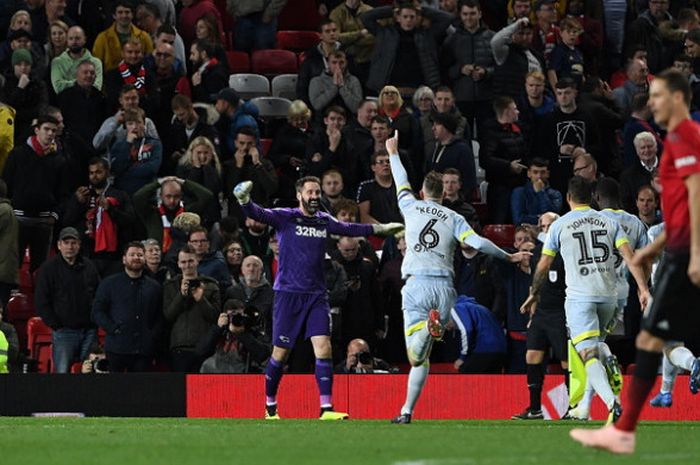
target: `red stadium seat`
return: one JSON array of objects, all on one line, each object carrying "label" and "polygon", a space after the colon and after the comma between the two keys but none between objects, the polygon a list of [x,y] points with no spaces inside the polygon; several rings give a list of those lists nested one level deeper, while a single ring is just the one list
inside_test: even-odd
[{"label": "red stadium seat", "polygon": [[26,346],[27,340],[27,321],[36,315],[33,300],[33,294],[15,293],[8,302],[5,318],[8,322],[13,324],[17,332],[21,348],[22,347]]},{"label": "red stadium seat", "polygon": [[230,74],[246,73],[250,73],[250,58],[248,53],[239,51],[226,51],[227,60],[229,65]]},{"label": "red stadium seat", "polygon": [[286,50],[269,49],[271,50],[257,50],[252,53],[251,65],[253,73],[266,75],[289,74],[297,73],[298,66],[296,53]]},{"label": "red stadium seat", "polygon": [[486,225],[483,229],[483,236],[489,239],[500,247],[513,247],[513,245],[515,234],[515,225]]},{"label": "red stadium seat", "polygon": [[38,361],[38,372],[43,373],[50,373],[52,369],[52,330],[38,317],[34,317],[28,320],[27,329],[27,334],[28,340],[27,345],[30,357]]},{"label": "red stadium seat", "polygon": [[277,48],[297,52],[305,51],[317,45],[320,39],[319,33],[315,31],[278,31],[276,36],[277,40]]},{"label": "red stadium seat", "polygon": [[261,138],[260,140],[262,151],[262,155],[266,157],[272,144],[273,140],[268,138]]}]

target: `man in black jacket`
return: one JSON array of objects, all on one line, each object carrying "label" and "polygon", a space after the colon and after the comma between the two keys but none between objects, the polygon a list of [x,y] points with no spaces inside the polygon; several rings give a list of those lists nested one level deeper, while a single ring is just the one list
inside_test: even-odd
[{"label": "man in black jacket", "polygon": [[484,132],[480,135],[481,143],[481,148],[479,156],[479,164],[486,172],[486,180],[488,184],[487,199],[490,222],[494,224],[501,224],[510,223],[510,200],[512,189],[525,184],[526,161],[529,156],[527,144],[520,128],[517,123],[519,111],[512,97],[497,97],[492,104],[497,119],[488,121],[484,126]]},{"label": "man in black jacket", "polygon": [[58,94],[58,105],[65,119],[65,124],[70,131],[78,135],[86,142],[91,142],[98,131],[106,116],[105,110],[106,102],[104,95],[94,85],[96,77],[96,67],[91,61],[84,61],[78,65],[74,84]]},{"label": "man in black jacket", "polygon": [[212,125],[208,124],[206,111],[199,112],[193,105],[191,100],[187,95],[177,94],[171,99],[171,107],[175,118],[170,128],[170,136],[164,140],[164,156],[160,173],[173,174],[178,161],[185,153],[191,142],[196,138],[202,136],[207,137],[214,145],[217,150],[217,154],[221,157],[219,133]]},{"label": "man in black jacket", "polygon": [[458,119],[451,114],[447,113],[433,113],[432,118],[432,132],[435,140],[429,145],[426,155],[426,166],[424,172],[436,171],[443,172],[449,168],[458,169],[461,175],[463,192],[469,195],[476,187],[476,172],[471,142],[457,136]]},{"label": "man in black jacket", "polygon": [[195,70],[191,78],[193,101],[209,103],[215,103],[218,92],[223,89],[228,87],[228,73],[223,64],[214,57],[215,51],[213,43],[203,40],[197,40],[192,44],[190,54],[190,60]]},{"label": "man in black jacket", "polygon": [[58,242],[59,254],[45,262],[39,270],[35,292],[35,302],[37,313],[52,330],[52,353],[55,373],[69,373],[72,363],[85,359],[91,347],[97,340],[96,328],[90,317],[92,301],[99,282],[98,272],[94,265],[86,258],[81,257],[80,252],[81,243],[79,232],[74,228],[68,227],[61,230]]},{"label": "man in black jacket", "polygon": [[162,327],[162,306],[163,294],[161,286],[155,281],[143,275],[145,265],[144,246],[139,242],[130,242],[125,248],[122,260],[124,272],[113,275],[102,281],[98,287],[92,309],[92,318],[95,323],[106,331],[105,349],[111,372],[119,372],[146,371],[150,369],[156,341]]},{"label": "man in black jacket", "polygon": [[315,46],[305,52],[305,58],[299,69],[296,91],[297,98],[302,100],[310,106],[311,104],[309,97],[309,87],[311,79],[324,73],[329,71],[329,61],[330,54],[340,49],[341,45],[338,39],[338,28],[335,22],[329,19],[322,19],[319,25],[320,42]]},{"label": "man in black jacket", "polygon": [[63,224],[75,227],[79,232],[83,243],[82,254],[91,258],[102,277],[118,272],[120,268],[120,252],[132,235],[133,224],[136,220],[136,215],[130,198],[126,192],[116,189],[109,184],[109,164],[104,158],[96,157],[90,160],[88,170],[89,182],[87,186],[80,186],[67,202]]},{"label": "man in black jacket", "polygon": [[65,160],[57,151],[55,140],[58,121],[50,116],[40,116],[33,127],[33,135],[27,140],[17,144],[9,155],[3,171],[3,178],[7,184],[9,197],[13,206],[20,226],[19,241],[20,256],[23,252],[28,245],[31,253],[30,271],[35,271],[46,259],[52,239],[52,233],[55,222],[59,219],[59,206],[65,192],[64,183],[64,172]]}]

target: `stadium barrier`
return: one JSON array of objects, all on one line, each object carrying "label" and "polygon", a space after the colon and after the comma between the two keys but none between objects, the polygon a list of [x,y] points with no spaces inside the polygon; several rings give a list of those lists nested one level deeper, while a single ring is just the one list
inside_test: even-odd
[{"label": "stadium barrier", "polygon": [[[57,375],[25,374],[0,375],[0,416],[22,416],[46,412],[64,412],[81,413],[87,416],[142,417],[243,418],[262,418],[264,402],[264,375],[187,375],[171,373],[150,373],[144,374]],[[415,419],[505,419],[523,410],[528,401],[525,375],[471,375],[445,374],[430,376],[415,413]],[[334,385],[334,401],[337,411],[347,411],[354,419],[386,419],[396,415],[404,401],[406,375],[336,375]],[[283,379],[279,397],[280,413],[284,418],[314,418],[318,413],[318,397],[314,375],[286,375]],[[700,396],[692,396],[687,388],[688,376],[680,376],[676,384],[673,407],[668,409],[644,408],[642,420],[700,421]],[[566,394],[562,376],[547,376],[543,392],[543,406],[549,416],[558,417],[565,411]],[[593,408],[593,418],[602,419],[607,415],[601,402],[595,398]],[[623,407],[626,401],[623,388]]]}]

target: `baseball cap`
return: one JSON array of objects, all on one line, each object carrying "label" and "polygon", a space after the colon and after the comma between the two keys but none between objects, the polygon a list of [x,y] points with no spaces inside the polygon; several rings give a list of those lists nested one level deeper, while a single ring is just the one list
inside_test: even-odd
[{"label": "baseball cap", "polygon": [[234,106],[236,106],[239,104],[240,98],[239,94],[235,90],[231,88],[225,88],[220,90],[216,96],[216,100],[223,100]]},{"label": "baseball cap", "polygon": [[74,239],[79,240],[80,238],[78,231],[73,227],[65,227],[60,231],[59,236],[59,240]]}]

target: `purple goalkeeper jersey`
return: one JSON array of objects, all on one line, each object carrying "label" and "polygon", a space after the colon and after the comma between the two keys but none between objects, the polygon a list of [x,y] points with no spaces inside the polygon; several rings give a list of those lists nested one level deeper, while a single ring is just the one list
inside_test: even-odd
[{"label": "purple goalkeeper jersey", "polygon": [[310,217],[304,215],[299,208],[264,209],[251,202],[242,206],[242,210],[248,217],[271,226],[275,228],[279,247],[279,266],[273,289],[279,291],[315,294],[327,292],[325,281],[323,263],[326,251],[326,241],[329,234],[354,237],[368,236],[373,233],[372,225],[343,223],[321,211]]}]

